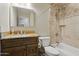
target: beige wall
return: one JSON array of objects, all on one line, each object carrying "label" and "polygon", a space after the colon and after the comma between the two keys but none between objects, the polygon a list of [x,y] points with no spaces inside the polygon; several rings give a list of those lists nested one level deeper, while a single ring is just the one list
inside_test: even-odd
[{"label": "beige wall", "polygon": [[4,32],[9,31],[9,7],[8,9],[9,5],[6,3],[0,3],[0,21],[1,31]]},{"label": "beige wall", "polygon": [[48,22],[49,16],[49,9],[48,9],[50,5],[51,4],[45,3],[35,3],[37,4],[33,4],[33,9],[36,13],[36,30],[39,34],[41,36],[48,36],[49,34],[49,20]]}]

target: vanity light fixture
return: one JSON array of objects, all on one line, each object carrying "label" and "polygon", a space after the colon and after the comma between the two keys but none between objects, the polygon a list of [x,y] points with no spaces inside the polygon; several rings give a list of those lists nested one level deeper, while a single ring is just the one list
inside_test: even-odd
[{"label": "vanity light fixture", "polygon": [[30,3],[26,3],[26,5],[28,9],[32,9],[32,4]]}]

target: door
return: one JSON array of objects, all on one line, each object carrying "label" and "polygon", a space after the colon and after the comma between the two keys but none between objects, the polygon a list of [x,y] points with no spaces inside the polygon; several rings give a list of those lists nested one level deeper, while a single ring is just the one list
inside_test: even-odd
[{"label": "door", "polygon": [[2,52],[4,53],[3,56],[5,55],[12,56],[25,56],[26,54],[26,47],[25,46],[22,46],[18,47],[14,47],[2,49],[4,50]]},{"label": "door", "polygon": [[27,46],[27,56],[37,56],[38,54],[38,45],[36,44],[30,44],[28,45]]}]

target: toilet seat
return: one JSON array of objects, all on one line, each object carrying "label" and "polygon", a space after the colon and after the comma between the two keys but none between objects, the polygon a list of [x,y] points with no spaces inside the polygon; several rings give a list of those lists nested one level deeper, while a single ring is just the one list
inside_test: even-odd
[{"label": "toilet seat", "polygon": [[61,53],[59,51],[54,48],[50,46],[46,47],[44,47],[45,49],[46,54],[52,56],[57,56]]}]

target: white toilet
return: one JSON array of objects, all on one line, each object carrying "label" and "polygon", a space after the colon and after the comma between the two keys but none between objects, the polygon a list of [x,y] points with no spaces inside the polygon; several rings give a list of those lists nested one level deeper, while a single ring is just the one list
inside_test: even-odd
[{"label": "white toilet", "polygon": [[45,50],[45,54],[49,56],[58,56],[60,53],[57,49],[51,46],[50,46],[49,42],[50,44],[50,37],[39,37],[39,40],[42,42],[40,42],[44,48]]}]

